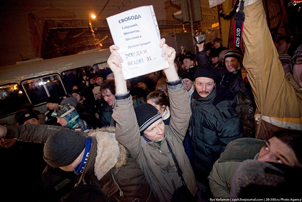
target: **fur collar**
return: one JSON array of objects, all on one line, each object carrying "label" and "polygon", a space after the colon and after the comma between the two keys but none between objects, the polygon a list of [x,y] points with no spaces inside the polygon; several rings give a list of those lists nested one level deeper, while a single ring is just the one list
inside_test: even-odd
[{"label": "fur collar", "polygon": [[100,180],[109,170],[115,166],[117,170],[118,169],[127,163],[127,150],[123,146],[119,144],[115,137],[115,127],[103,127],[103,128],[92,130],[88,133],[88,136],[91,136],[96,138],[97,142],[97,152],[95,160],[94,168],[94,172],[98,180]]}]

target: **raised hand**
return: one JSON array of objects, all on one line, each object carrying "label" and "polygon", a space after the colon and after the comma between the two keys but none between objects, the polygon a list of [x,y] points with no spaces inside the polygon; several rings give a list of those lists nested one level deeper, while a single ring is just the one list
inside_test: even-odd
[{"label": "raised hand", "polygon": [[174,48],[170,47],[165,43],[165,39],[164,38],[160,40],[160,48],[162,48],[161,56],[165,58],[168,61],[169,65],[173,65],[174,68],[174,61],[176,56],[176,52]]},{"label": "raised hand", "polygon": [[123,61],[121,57],[117,51],[118,49],[119,51],[119,47],[115,45],[113,45],[109,47],[111,54],[108,59],[107,62],[107,63],[115,76],[122,74],[122,66],[121,64]]}]

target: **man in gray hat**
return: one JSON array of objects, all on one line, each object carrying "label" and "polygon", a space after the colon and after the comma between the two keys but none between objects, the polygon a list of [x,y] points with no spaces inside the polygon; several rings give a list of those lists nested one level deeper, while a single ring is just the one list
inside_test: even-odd
[{"label": "man in gray hat", "polygon": [[235,48],[233,49],[227,50],[223,57],[225,65],[227,71],[225,72],[220,71],[221,77],[220,85],[221,85],[227,88],[231,91],[236,94],[234,101],[236,104],[235,108],[238,115],[241,121],[243,129],[243,133],[245,137],[255,137],[254,116],[255,111],[254,100],[252,93],[246,86],[242,78],[242,70],[241,72],[243,54],[239,49]]},{"label": "man in gray hat", "polygon": [[[9,125],[5,127],[0,125],[0,138],[16,138],[21,141],[35,142],[44,144],[43,157],[47,164],[53,168],[59,168],[64,171],[69,172],[74,172],[78,179],[74,185],[83,184],[89,185],[98,183],[97,187],[104,192],[108,200],[117,201],[155,201],[151,192],[150,186],[146,180],[138,164],[129,156],[127,151],[115,138],[115,128],[111,127],[103,128],[91,131],[87,134],[80,131],[76,131],[58,126],[38,125],[27,124],[18,127]],[[65,184],[71,182],[65,181],[53,188],[60,190]]]}]

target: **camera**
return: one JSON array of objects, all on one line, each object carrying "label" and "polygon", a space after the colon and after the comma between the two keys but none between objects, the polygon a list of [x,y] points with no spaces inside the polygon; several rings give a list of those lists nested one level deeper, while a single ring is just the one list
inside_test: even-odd
[{"label": "camera", "polygon": [[199,44],[203,43],[204,42],[206,38],[206,34],[199,34],[193,37],[196,43]]}]

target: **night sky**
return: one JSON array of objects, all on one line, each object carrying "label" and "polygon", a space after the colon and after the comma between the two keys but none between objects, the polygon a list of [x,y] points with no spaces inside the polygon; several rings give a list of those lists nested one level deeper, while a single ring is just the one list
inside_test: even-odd
[{"label": "night sky", "polygon": [[146,5],[153,5],[157,19],[163,20],[166,16],[164,6],[165,1],[159,0],[84,0],[11,0],[0,0],[0,39],[1,37],[0,46],[0,66],[12,64],[23,59],[31,59],[35,58],[31,45],[30,38],[30,31],[28,21],[28,14],[52,6],[74,13],[77,19],[88,20],[89,13],[94,12],[99,18],[104,20],[107,17],[135,7]]}]

